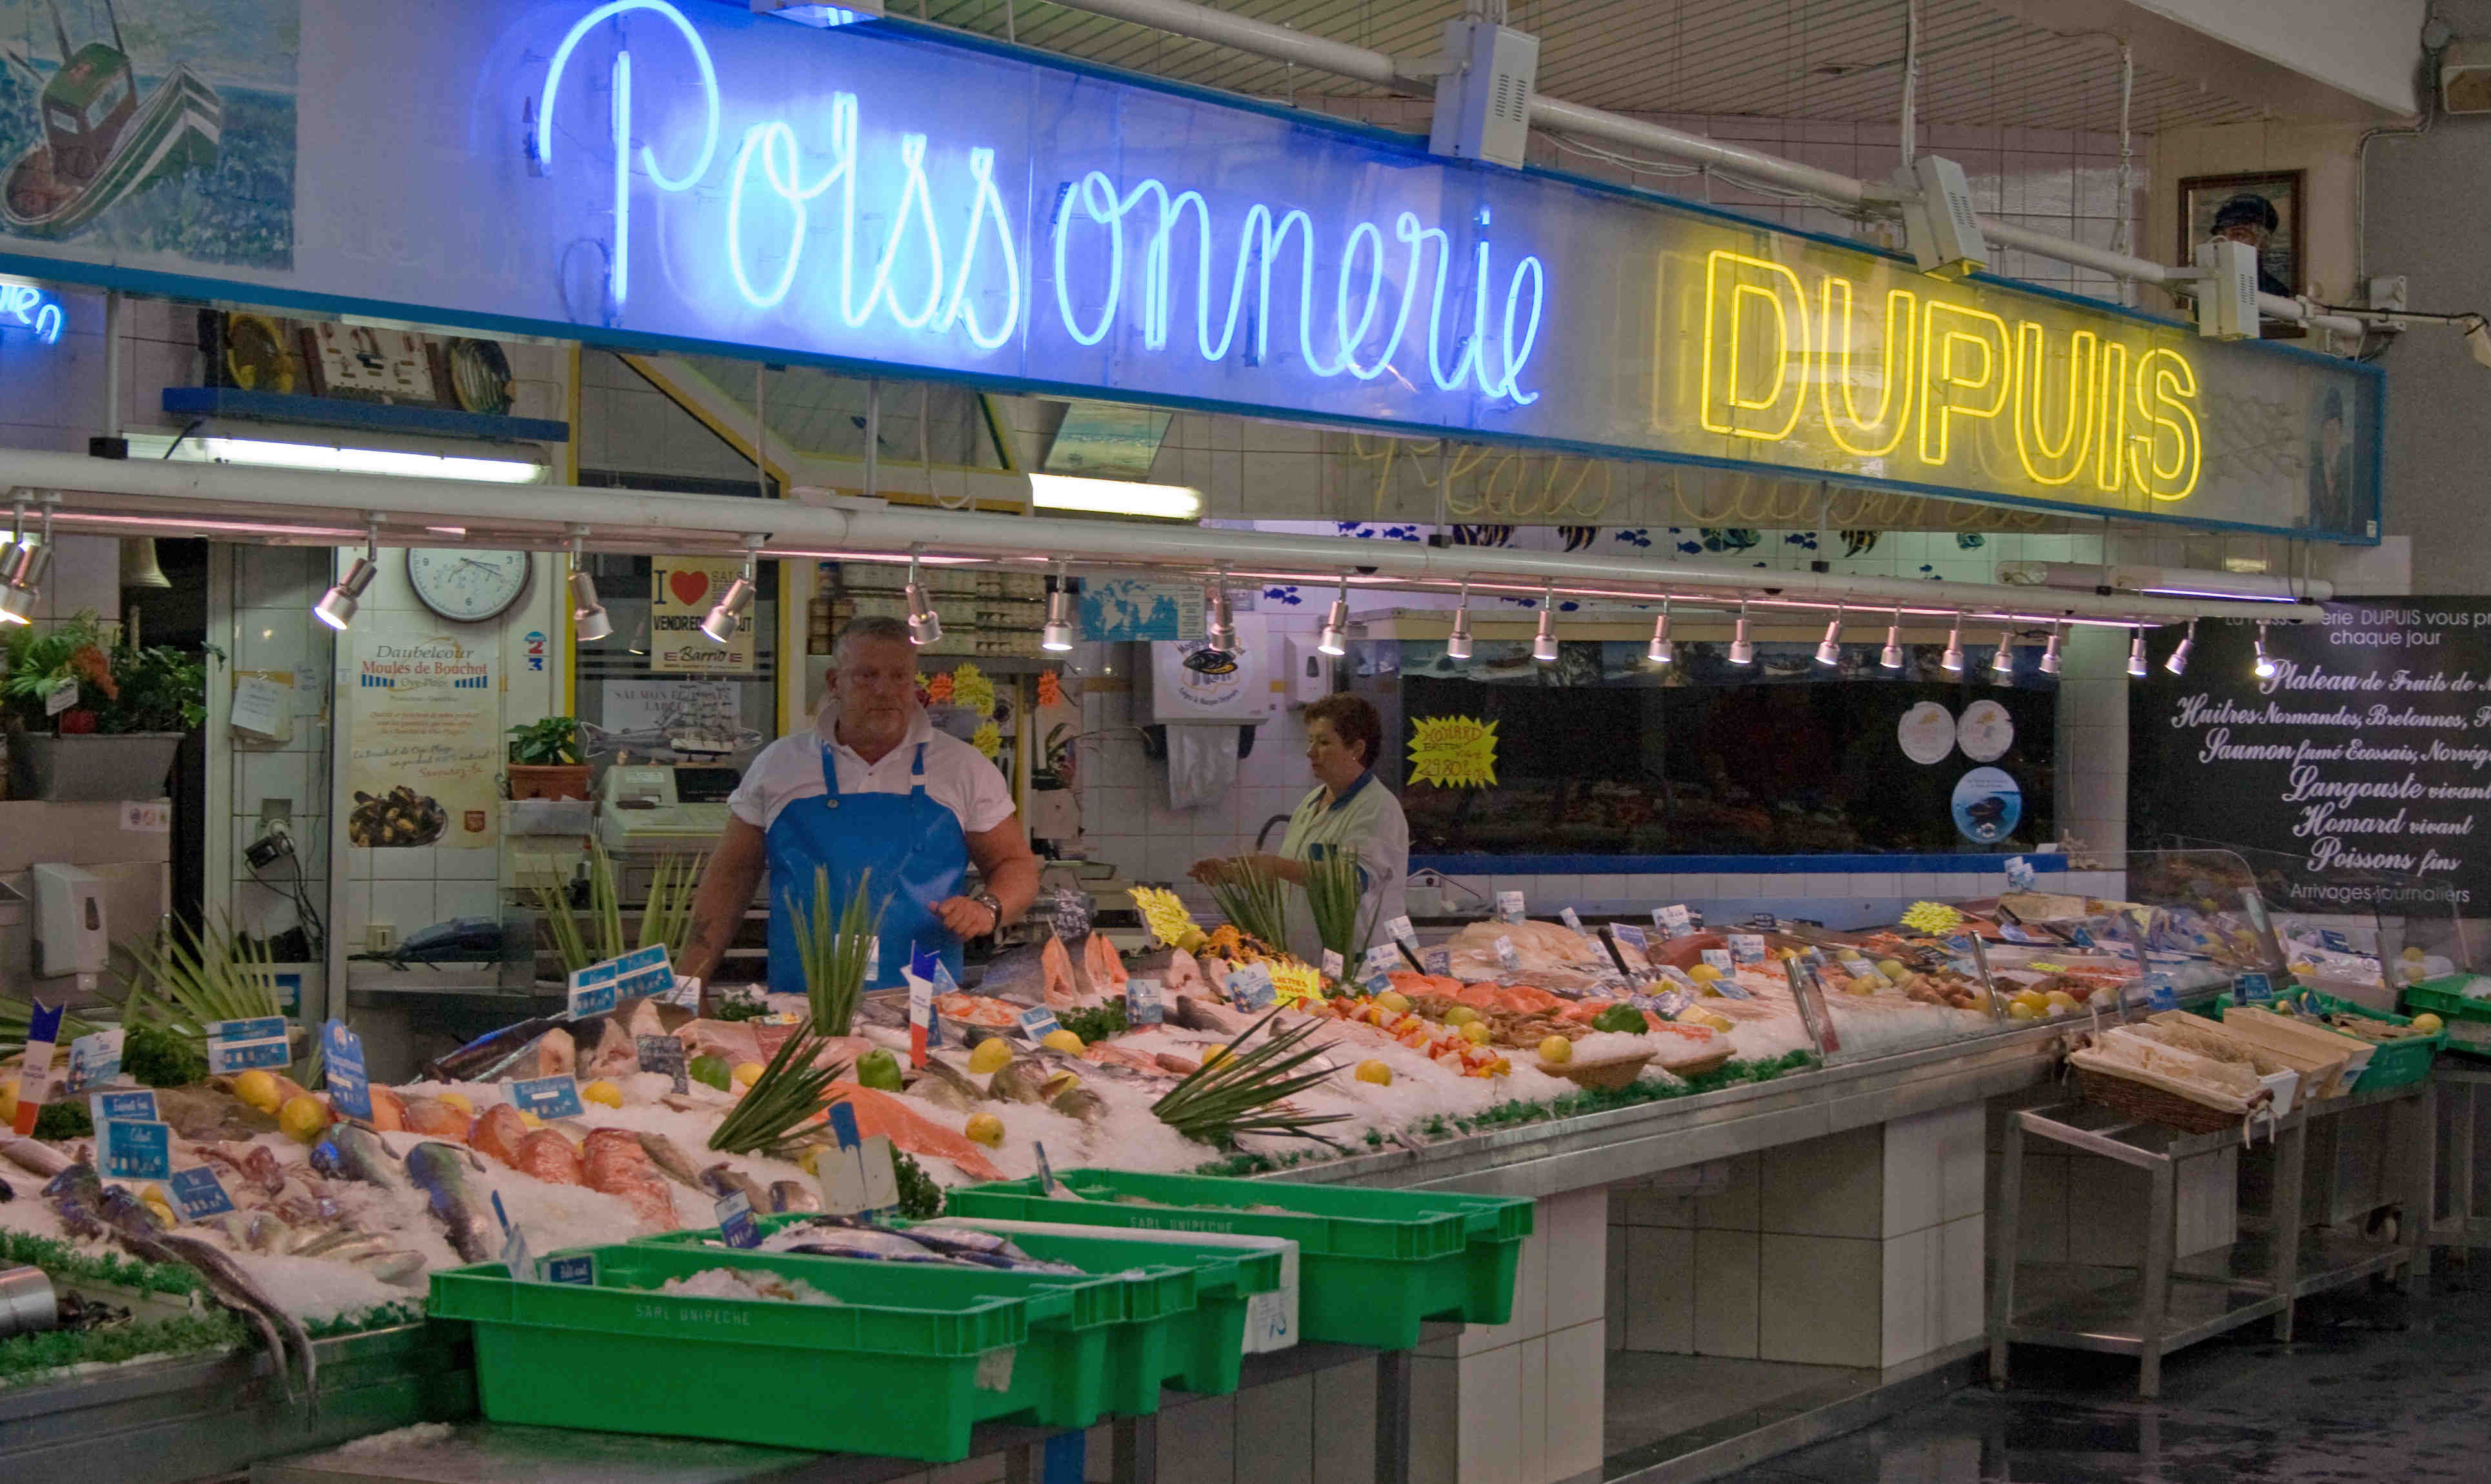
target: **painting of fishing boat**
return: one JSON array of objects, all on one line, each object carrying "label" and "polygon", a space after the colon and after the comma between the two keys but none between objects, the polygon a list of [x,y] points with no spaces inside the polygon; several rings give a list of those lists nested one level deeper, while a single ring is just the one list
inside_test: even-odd
[{"label": "painting of fishing boat", "polygon": [[112,26],[111,43],[97,40],[73,48],[55,0],[51,0],[52,18],[64,64],[44,84],[38,100],[44,140],[14,160],[0,184],[0,220],[21,235],[62,237],[80,231],[103,210],[155,181],[215,165],[222,133],[223,106],[218,93],[185,66],[176,66],[141,102],[115,12],[105,5]]},{"label": "painting of fishing boat", "polygon": [[292,248],[293,89],[299,30],[297,0],[0,0],[0,239],[78,240],[81,249],[164,251],[205,261],[283,266]]}]

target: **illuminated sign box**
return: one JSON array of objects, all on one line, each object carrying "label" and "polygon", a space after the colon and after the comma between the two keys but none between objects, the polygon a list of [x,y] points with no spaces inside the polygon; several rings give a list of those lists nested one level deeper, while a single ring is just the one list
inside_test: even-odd
[{"label": "illuminated sign box", "polygon": [[[1421,140],[1181,89],[890,21],[819,30],[712,4],[455,1],[377,10],[304,0],[295,50],[284,28],[223,27],[187,66],[189,120],[206,117],[202,77],[284,75],[295,83],[282,131],[263,98],[224,97],[219,162],[130,182],[126,201],[79,204],[81,227],[45,236],[0,221],[0,259],[159,291],[565,335],[620,346],[720,352],[1031,391],[1773,471],[1854,485],[2363,540],[2375,538],[2381,375],[2373,368],[2260,344],[2202,342],[2185,327],[1996,281],[1924,278],[1900,260],[1617,189],[1429,157]],[[274,176],[278,150],[294,183],[290,209],[229,183]],[[199,198],[201,248],[161,224]]]}]

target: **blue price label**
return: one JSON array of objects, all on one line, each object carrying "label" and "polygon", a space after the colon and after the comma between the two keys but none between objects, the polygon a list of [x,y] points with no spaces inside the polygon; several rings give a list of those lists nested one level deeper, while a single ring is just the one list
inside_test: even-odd
[{"label": "blue price label", "polygon": [[620,974],[615,961],[605,961],[571,972],[568,977],[567,1017],[574,1021],[610,1011],[618,1004]]},{"label": "blue price label", "polygon": [[1652,915],[1655,925],[1664,940],[1685,936],[1691,930],[1691,917],[1687,908],[1682,904],[1673,904],[1654,909]]},{"label": "blue price label", "polygon": [[1451,965],[1451,949],[1440,946],[1427,949],[1422,956],[1424,971],[1432,976],[1450,976]]},{"label": "blue price label", "polygon": [[2272,982],[2268,975],[2261,973],[2243,973],[2237,976],[2236,986],[2239,1002],[2245,1004],[2270,1004],[2274,998]]},{"label": "blue price label", "polygon": [[829,1108],[828,1121],[836,1146],[843,1149],[858,1149],[862,1143],[853,1104],[843,1100]]},{"label": "blue price label", "polygon": [[1640,952],[1649,947],[1649,937],[1644,928],[1638,924],[1626,923],[1613,923],[1610,930],[1621,944],[1633,947]]},{"label": "blue price label", "polygon": [[1033,1043],[1040,1042],[1047,1035],[1061,1028],[1051,1008],[1041,1005],[1021,1011],[1017,1017],[1021,1034]]},{"label": "blue price label", "polygon": [[2175,986],[2167,975],[2157,974],[2147,975],[2142,984],[2149,1008],[2154,1011],[2176,1010],[2179,1006]]},{"label": "blue price label", "polygon": [[330,1019],[323,1027],[324,1061],[331,1102],[337,1112],[354,1119],[370,1120],[372,1112],[364,1050],[360,1037],[339,1020]]},{"label": "blue price label", "polygon": [[715,1208],[721,1237],[730,1248],[750,1249],[758,1246],[762,1238],[748,1197],[739,1191],[718,1202]]},{"label": "blue price label", "polygon": [[1378,996],[1392,991],[1392,984],[1389,975],[1382,973],[1375,973],[1369,975],[1362,983],[1362,987],[1369,996]]},{"label": "blue price label", "polygon": [[1240,1010],[1256,1011],[1268,1009],[1276,1003],[1276,989],[1269,969],[1265,964],[1251,963],[1231,971],[1226,986],[1232,1002]]},{"label": "blue price label", "polygon": [[582,1106],[576,1080],[569,1075],[513,1081],[508,1086],[512,1104],[520,1111],[537,1115],[540,1119],[571,1118],[581,1116]]},{"label": "blue price label", "polygon": [[106,1175],[121,1178],[165,1180],[170,1178],[170,1124],[159,1121],[114,1121],[103,1123],[100,1130]]},{"label": "blue price label", "polygon": [[91,1120],[99,1127],[109,1121],[154,1121],[161,1118],[156,1094],[154,1091],[138,1091],[96,1093],[89,1095]]},{"label": "blue price label", "polygon": [[115,1081],[121,1073],[124,1030],[117,1028],[80,1037],[71,1043],[65,1094],[73,1095],[89,1088]]},{"label": "blue price label", "polygon": [[2096,946],[2095,941],[2088,929],[2080,925],[2070,929],[2070,938],[2071,946],[2083,948],[2092,948]]},{"label": "blue price label", "polygon": [[1135,1027],[1160,1025],[1164,1018],[1163,990],[1161,981],[1155,977],[1128,977],[1126,994],[1128,1024]]},{"label": "blue price label", "polygon": [[615,983],[618,1001],[671,993],[675,984],[667,946],[655,945],[624,955],[612,961],[616,973]]},{"label": "blue price label", "polygon": [[546,1258],[542,1265],[543,1278],[547,1283],[594,1287],[596,1277],[596,1260],[593,1254]]},{"label": "blue price label", "polygon": [[212,1167],[201,1166],[173,1173],[167,1179],[168,1198],[185,1222],[194,1222],[236,1209],[216,1172]]},{"label": "blue price label", "polygon": [[1369,978],[1381,975],[1387,975],[1401,964],[1397,947],[1390,943],[1369,947],[1364,954],[1362,966],[1362,977]]},{"label": "blue price label", "polygon": [[203,1028],[210,1072],[224,1075],[245,1070],[287,1065],[292,1059],[286,1022],[281,1016],[210,1022]]}]

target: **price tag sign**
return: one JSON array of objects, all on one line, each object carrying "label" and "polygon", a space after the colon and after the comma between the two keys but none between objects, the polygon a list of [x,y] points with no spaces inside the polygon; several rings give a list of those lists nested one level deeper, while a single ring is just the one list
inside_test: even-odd
[{"label": "price tag sign", "polygon": [[2154,1011],[2177,1010],[2179,1006],[2176,989],[2167,975],[2147,975],[2141,983],[2149,1009]]},{"label": "price tag sign", "polygon": [[852,1107],[842,1103],[834,1106],[830,1115],[836,1147],[817,1156],[816,1166],[825,1212],[843,1215],[896,1207],[899,1199],[893,1148],[886,1135],[859,1139]]},{"label": "price tag sign", "polygon": [[2037,880],[2037,871],[2035,865],[2023,856],[2009,858],[2005,866],[2006,881],[2009,890],[2015,892],[2029,892],[2033,890]]},{"label": "price tag sign", "polygon": [[132,1121],[113,1120],[99,1125],[100,1150],[105,1176],[130,1179],[167,1180],[170,1177],[170,1124],[162,1121]]},{"label": "price tag sign", "polygon": [[701,977],[677,975],[674,978],[673,987],[667,994],[659,997],[664,1002],[692,1011],[697,1014],[704,983]]},{"label": "price tag sign", "polygon": [[1327,948],[1322,951],[1320,969],[1322,974],[1328,978],[1338,980],[1345,976],[1345,966],[1342,956],[1335,950]]},{"label": "price tag sign", "polygon": [[541,1119],[571,1118],[581,1116],[582,1106],[576,1079],[568,1075],[511,1082],[508,1086],[512,1104],[522,1112],[535,1114]]},{"label": "price tag sign", "polygon": [[1674,1020],[1691,1002],[1692,998],[1684,990],[1672,988],[1650,997],[1652,1010],[1666,1019]]},{"label": "price tag sign", "polygon": [[1519,890],[1500,890],[1497,894],[1497,914],[1499,918],[1509,923],[1518,923],[1526,919],[1525,894]]},{"label": "price tag sign", "polygon": [[1422,956],[1423,972],[1434,976],[1451,976],[1451,950],[1447,947],[1440,946],[1427,949]]},{"label": "price tag sign", "polygon": [[1583,931],[1583,924],[1575,909],[1570,905],[1560,909],[1560,919],[1568,928],[1579,934]]},{"label": "price tag sign", "polygon": [[571,972],[567,981],[566,1018],[575,1021],[611,1011],[619,1002],[619,972],[616,961],[608,961]]},{"label": "price tag sign", "polygon": [[351,1118],[367,1121],[373,1117],[364,1049],[359,1035],[333,1017],[323,1027],[324,1062],[331,1103],[339,1113]]},{"label": "price tag sign", "polygon": [[1662,938],[1668,940],[1687,935],[1692,929],[1691,914],[1684,904],[1674,904],[1653,909],[1653,919]]},{"label": "price tag sign", "polygon": [[2319,934],[2321,945],[2332,952],[2345,953],[2351,951],[2349,940],[2342,932],[2332,929],[2323,929]]},{"label": "price tag sign", "polygon": [[748,1249],[757,1247],[763,1238],[752,1210],[749,1199],[745,1193],[738,1191],[716,1203],[715,1209],[721,1237],[730,1248]]},{"label": "price tag sign", "polygon": [[1398,948],[1390,943],[1369,947],[1364,954],[1362,966],[1362,978],[1370,980],[1378,975],[1387,975],[1401,963]]},{"label": "price tag sign", "polygon": [[65,679],[56,686],[45,693],[44,705],[46,717],[56,716],[77,705],[80,698],[79,686],[74,679]]},{"label": "price tag sign", "polygon": [[594,1287],[596,1279],[596,1260],[593,1252],[547,1258],[542,1262],[542,1277],[547,1283]]},{"label": "price tag sign", "polygon": [[213,1022],[204,1027],[209,1070],[214,1074],[228,1075],[249,1069],[285,1066],[292,1061],[286,1021],[280,1016]]},{"label": "price tag sign", "polygon": [[2071,946],[2081,948],[2092,948],[2096,946],[2095,941],[2088,929],[2080,925],[2070,929],[2070,938]]},{"label": "price tag sign", "polygon": [[89,1096],[91,1120],[99,1129],[108,1121],[154,1121],[161,1117],[156,1095],[152,1090],[96,1093]]},{"label": "price tag sign", "polygon": [[1231,972],[1226,985],[1233,1005],[1242,1010],[1255,1012],[1270,1009],[1276,1002],[1276,989],[1268,966],[1261,963],[1248,963]]},{"label": "price tag sign", "polygon": [[2271,1004],[2274,998],[2272,982],[2270,976],[2263,973],[2243,973],[2237,976],[2235,987],[2239,1002],[2247,1004]]},{"label": "price tag sign", "polygon": [[1507,972],[1518,972],[1522,967],[1518,951],[1509,937],[1500,936],[1494,941],[1494,950],[1501,966]]},{"label": "price tag sign", "polygon": [[1644,928],[1637,924],[1627,923],[1612,923],[1611,931],[1617,941],[1634,948],[1640,953],[1649,948],[1649,938]]},{"label": "price tag sign", "polygon": [[215,1170],[207,1165],[175,1172],[167,1179],[166,1186],[170,1202],[184,1222],[195,1223],[236,1209]]},{"label": "price tag sign", "polygon": [[1059,1189],[1059,1182],[1041,1142],[1033,1141],[1033,1149],[1037,1169],[1037,1176],[1041,1192],[1049,1198],[1055,1197]]},{"label": "price tag sign", "polygon": [[151,801],[128,800],[120,804],[120,827],[124,831],[146,833],[170,833],[171,808],[169,801],[160,800]]},{"label": "price tag sign", "polygon": [[116,1028],[77,1038],[71,1044],[63,1094],[73,1096],[93,1087],[112,1082],[120,1076],[125,1030]]},{"label": "price tag sign", "polygon": [[1714,969],[1725,977],[1735,973],[1731,951],[1725,948],[1709,948],[1700,950],[1701,961]]},{"label": "price tag sign", "polygon": [[1132,977],[1128,979],[1126,990],[1126,1008],[1128,1025],[1133,1027],[1162,1025],[1164,1018],[1164,995],[1161,980],[1152,977]]},{"label": "price tag sign", "polygon": [[1406,916],[1397,916],[1386,921],[1386,936],[1392,942],[1406,946],[1415,954],[1418,949],[1418,942],[1411,919]]},{"label": "price tag sign", "polygon": [[1041,1005],[1020,1011],[1017,1018],[1020,1033],[1034,1044],[1041,1042],[1045,1036],[1061,1028],[1051,1008]]},{"label": "price tag sign", "polygon": [[1752,964],[1764,962],[1767,956],[1767,946],[1764,936],[1759,934],[1731,934],[1727,939],[1730,953],[1735,964]]},{"label": "price tag sign", "polygon": [[684,1042],[672,1035],[642,1035],[634,1038],[641,1071],[670,1076],[675,1093],[688,1092],[688,1055]]},{"label": "price tag sign", "polygon": [[925,1065],[928,1051],[941,1045],[939,1017],[933,1004],[937,996],[936,978],[938,975],[946,979],[939,954],[928,951],[916,954],[901,973],[908,991],[908,1011],[911,1064],[921,1068]]}]

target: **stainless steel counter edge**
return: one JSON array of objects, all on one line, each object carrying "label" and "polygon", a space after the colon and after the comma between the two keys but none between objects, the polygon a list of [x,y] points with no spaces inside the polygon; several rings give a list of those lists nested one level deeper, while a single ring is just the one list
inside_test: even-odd
[{"label": "stainless steel counter edge", "polygon": [[1971,1102],[2035,1086],[2057,1064],[2059,1038],[2081,1022],[2042,1026],[1804,1072],[1694,1095],[1446,1140],[1420,1150],[1396,1149],[1278,1171],[1272,1178],[1536,1198],[1618,1181]]}]

